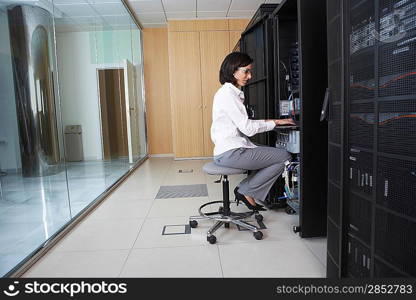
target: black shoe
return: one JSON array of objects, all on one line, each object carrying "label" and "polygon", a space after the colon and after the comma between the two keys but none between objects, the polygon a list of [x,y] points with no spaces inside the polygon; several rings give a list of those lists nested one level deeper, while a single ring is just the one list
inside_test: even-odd
[{"label": "black shoe", "polygon": [[257,211],[266,211],[266,210],[262,205],[255,203],[257,204],[253,206],[246,198],[246,197],[238,192],[238,188],[237,186],[234,190],[235,197],[237,204],[238,205],[241,200],[250,210]]}]

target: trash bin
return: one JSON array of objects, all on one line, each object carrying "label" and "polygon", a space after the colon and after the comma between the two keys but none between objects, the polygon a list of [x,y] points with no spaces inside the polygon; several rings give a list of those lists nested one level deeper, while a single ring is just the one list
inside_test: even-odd
[{"label": "trash bin", "polygon": [[66,157],[66,161],[71,162],[83,161],[84,159],[82,141],[82,130],[81,125],[68,125],[66,126],[65,127],[65,143]]}]

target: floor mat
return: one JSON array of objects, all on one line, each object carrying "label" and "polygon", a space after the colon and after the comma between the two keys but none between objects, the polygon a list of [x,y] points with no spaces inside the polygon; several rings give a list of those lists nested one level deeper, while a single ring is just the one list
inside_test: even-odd
[{"label": "floor mat", "polygon": [[206,197],[208,196],[207,185],[205,184],[197,184],[193,185],[188,185],[166,186],[161,186],[155,199],[179,198],[200,197]]}]

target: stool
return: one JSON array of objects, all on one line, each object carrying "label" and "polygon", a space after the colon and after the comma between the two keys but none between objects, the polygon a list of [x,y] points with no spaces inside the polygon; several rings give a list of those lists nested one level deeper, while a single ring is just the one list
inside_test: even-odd
[{"label": "stool", "polygon": [[[229,185],[228,176],[231,175],[242,174],[246,173],[247,170],[224,167],[218,165],[213,162],[203,165],[203,171],[211,175],[220,175],[222,179],[223,193],[223,200],[210,202],[203,204],[199,209],[199,216],[191,216],[189,219],[189,224],[192,228],[196,228],[198,224],[197,220],[211,219],[216,221],[214,225],[207,231],[207,241],[211,244],[216,244],[216,237],[212,234],[223,225],[225,228],[229,228],[230,223],[234,224],[252,231],[255,239],[260,240],[262,239],[263,235],[259,228],[242,220],[251,217],[254,213],[256,221],[260,222],[263,220],[263,216],[257,211],[252,211],[240,213],[232,212],[230,208],[230,203],[236,203],[236,201],[230,201],[229,196]],[[222,205],[217,212],[208,212],[204,213],[203,209],[208,206],[221,203]]]}]

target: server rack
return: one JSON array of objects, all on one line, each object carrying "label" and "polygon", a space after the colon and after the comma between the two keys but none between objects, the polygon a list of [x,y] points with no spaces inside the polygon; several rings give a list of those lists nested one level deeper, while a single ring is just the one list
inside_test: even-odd
[{"label": "server rack", "polygon": [[[276,128],[277,138],[276,146],[286,148],[299,163],[290,173],[296,172],[297,191],[293,185],[294,194],[288,201],[292,209],[299,213],[299,226],[294,227],[295,232],[299,232],[301,237],[314,237],[326,235],[327,138],[327,124],[320,121],[321,110],[327,85],[326,30],[326,0],[284,0],[273,13],[274,31],[274,72],[277,78],[275,88],[275,114],[274,118],[286,118],[290,116],[296,120],[297,126],[293,128]],[[289,112],[285,107],[289,104]]]},{"label": "server rack", "polygon": [[[271,119],[275,113],[273,104],[274,102],[274,86],[275,82],[273,68],[273,23],[269,16],[277,6],[277,4],[262,4],[257,11],[245,30],[241,35],[240,44],[241,51],[246,53],[251,56],[254,60],[252,78],[250,82],[243,88],[245,95],[249,117],[255,119]],[[271,132],[258,134],[250,139],[257,144],[272,146],[275,142],[275,133]]]},{"label": "server rack", "polygon": [[336,34],[342,38],[338,41],[340,47],[328,45],[328,65],[331,106],[329,137],[329,161],[328,200],[328,256],[327,273],[329,277],[403,277],[416,275],[416,203],[416,22],[416,0],[328,0],[328,36],[336,40]]}]

